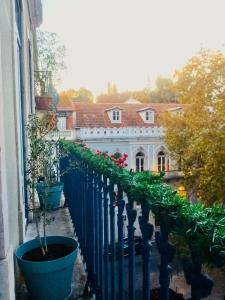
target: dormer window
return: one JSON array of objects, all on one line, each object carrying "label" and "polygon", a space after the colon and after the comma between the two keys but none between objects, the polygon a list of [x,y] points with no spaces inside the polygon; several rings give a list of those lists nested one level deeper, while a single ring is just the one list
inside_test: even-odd
[{"label": "dormer window", "polygon": [[113,113],[113,121],[120,121],[120,111],[116,110],[114,110]]},{"label": "dormer window", "polygon": [[146,113],[145,117],[146,121],[149,121],[150,119],[150,111],[146,111]]},{"label": "dormer window", "polygon": [[119,107],[113,107],[111,108],[110,108],[106,110],[104,111],[106,111],[111,122],[112,123],[121,123],[122,121],[122,109]]},{"label": "dormer window", "polygon": [[153,109],[149,108],[145,108],[137,111],[143,120],[145,124],[146,123],[152,124],[154,123],[155,115],[155,111]]}]

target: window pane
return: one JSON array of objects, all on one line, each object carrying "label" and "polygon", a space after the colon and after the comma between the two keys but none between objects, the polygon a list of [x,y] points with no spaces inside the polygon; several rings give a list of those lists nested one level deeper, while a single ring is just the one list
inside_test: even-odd
[{"label": "window pane", "polygon": [[139,160],[140,159],[136,158],[136,171],[139,172]]}]

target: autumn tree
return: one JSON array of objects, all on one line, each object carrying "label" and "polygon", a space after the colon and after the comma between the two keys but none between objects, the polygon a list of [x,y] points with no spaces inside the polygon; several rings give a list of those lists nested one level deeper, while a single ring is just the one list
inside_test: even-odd
[{"label": "autumn tree", "polygon": [[168,113],[163,117],[162,122],[165,128],[166,142],[172,155],[181,162],[185,178],[185,184],[188,191],[190,199],[193,201],[200,199],[206,203],[211,204],[217,202],[225,203],[225,197],[224,193],[225,187],[225,103],[224,93],[225,81],[225,57],[221,52],[202,52],[198,55],[192,58],[183,69],[176,73],[177,79],[175,87],[179,94],[179,99],[181,102],[188,103],[183,113]]},{"label": "autumn tree", "polygon": [[97,96],[97,102],[102,103],[124,103],[131,98],[133,98],[143,103],[149,103],[150,101],[150,95],[148,90],[147,89],[132,91],[117,92],[117,89],[111,88],[110,87],[110,91],[108,88],[108,93],[104,93]]},{"label": "autumn tree", "polygon": [[89,103],[93,102],[94,98],[93,94],[92,93],[89,89],[82,87],[77,91],[77,96],[73,98],[73,101],[78,102],[91,102]]},{"label": "autumn tree", "polygon": [[61,92],[60,95],[60,102],[65,104],[71,102],[93,102],[93,95],[91,91],[85,88],[80,88],[79,90],[71,89],[66,90]]},{"label": "autumn tree", "polygon": [[77,92],[73,89],[67,89],[69,90],[65,90],[61,92],[60,91],[59,98],[59,102],[64,105],[71,104],[72,102],[73,97],[76,97],[78,95]]},{"label": "autumn tree", "polygon": [[185,103],[195,103],[200,102],[206,105],[212,105],[212,103],[221,99],[225,99],[225,60],[223,52],[206,50],[201,52],[189,60],[186,66],[175,74],[176,79],[175,90],[178,96],[180,102]]},{"label": "autumn tree", "polygon": [[151,102],[162,103],[176,102],[177,101],[177,97],[175,92],[174,89],[174,84],[172,80],[170,78],[162,77],[159,76],[156,80],[155,83],[156,86],[155,89],[151,90],[150,93],[150,100]]}]

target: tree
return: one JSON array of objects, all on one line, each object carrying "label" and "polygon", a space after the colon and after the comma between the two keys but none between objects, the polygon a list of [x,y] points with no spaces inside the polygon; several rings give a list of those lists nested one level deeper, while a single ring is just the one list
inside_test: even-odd
[{"label": "tree", "polygon": [[108,86],[108,94],[104,93],[97,96],[97,102],[102,103],[124,103],[131,98],[133,98],[143,103],[149,103],[150,101],[150,95],[147,89],[140,90],[136,91],[126,91],[119,93],[117,91],[114,86],[113,92],[111,87],[110,91]]},{"label": "tree", "polygon": [[74,97],[78,96],[77,92],[73,89],[70,89],[60,92],[59,97],[59,103],[65,105],[70,105],[72,101],[73,97]]},{"label": "tree", "polygon": [[51,72],[51,77],[53,84],[53,86],[57,86],[59,82],[60,78],[60,72],[64,69],[66,68],[64,60],[66,50],[65,46],[61,44],[58,37],[56,33],[52,32],[37,30],[37,41],[38,63],[38,70],[36,71],[45,71],[39,74],[41,74],[39,79],[46,80],[46,78],[40,78],[46,76],[42,74],[47,74],[45,75],[49,77],[48,72]]},{"label": "tree", "polygon": [[174,84],[172,80],[168,78],[162,77],[158,77],[156,80],[155,85],[156,83],[156,87],[154,90],[150,91],[150,98],[151,102],[164,103],[172,102],[176,102],[177,100],[176,93],[175,95],[174,88]]},{"label": "tree", "polygon": [[176,72],[176,78],[175,89],[178,96],[180,102],[185,103],[192,103],[201,102],[206,105],[211,105],[213,101],[216,101],[220,99],[225,99],[225,58],[222,52],[206,50],[199,53],[199,54],[190,59],[185,67],[179,71]]},{"label": "tree", "polygon": [[185,178],[185,184],[190,196],[191,200],[195,200],[200,199],[206,203],[210,204],[217,202],[225,203],[224,188],[225,190],[225,130],[225,107],[224,96],[225,78],[224,70],[219,76],[218,72],[222,70],[222,65],[225,65],[225,57],[220,53],[204,52],[197,56],[192,58],[182,70],[176,73],[177,79],[175,86],[180,96],[179,100],[186,103],[190,103],[185,109],[183,113],[178,113],[174,114],[168,113],[162,118],[162,122],[165,128],[166,142],[172,155],[181,162]]},{"label": "tree", "polygon": [[81,87],[77,92],[78,96],[74,98],[75,101],[82,102],[91,102],[89,103],[93,102],[94,98],[94,97],[91,91],[83,87]]},{"label": "tree", "polygon": [[70,104],[72,103],[70,102],[89,102],[89,103],[93,102],[94,97],[91,91],[85,88],[80,88],[79,90],[69,89],[61,92],[60,95],[60,103],[65,104],[63,105]]}]

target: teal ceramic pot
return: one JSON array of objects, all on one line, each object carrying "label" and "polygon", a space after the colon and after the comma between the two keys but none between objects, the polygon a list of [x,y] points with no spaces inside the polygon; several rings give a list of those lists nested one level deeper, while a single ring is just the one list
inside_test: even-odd
[{"label": "teal ceramic pot", "polygon": [[[63,187],[63,183],[59,182],[55,183],[53,186],[49,187],[46,186],[45,183],[40,182],[42,183],[37,183],[36,188],[38,195],[41,209],[45,208],[44,207],[45,199],[47,199],[46,205],[46,209],[49,210],[55,209],[60,207],[61,194],[62,194]],[[47,194],[47,198],[46,196]]]},{"label": "teal ceramic pot", "polygon": [[24,277],[28,292],[32,300],[62,300],[69,299],[71,295],[71,284],[72,276],[74,265],[77,255],[78,244],[74,239],[66,237],[60,236],[51,236],[47,237],[47,244],[63,244],[69,246],[73,248],[73,252],[61,258],[49,261],[40,262],[30,261],[22,259],[23,255],[32,249],[40,246],[37,239],[27,242],[18,247],[15,253],[17,260],[19,266]]}]

